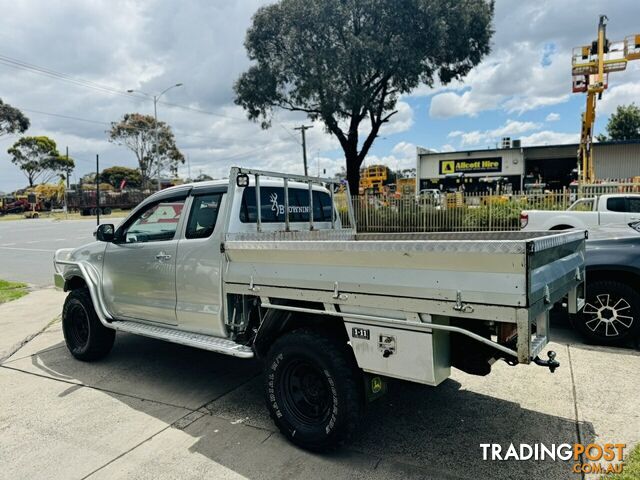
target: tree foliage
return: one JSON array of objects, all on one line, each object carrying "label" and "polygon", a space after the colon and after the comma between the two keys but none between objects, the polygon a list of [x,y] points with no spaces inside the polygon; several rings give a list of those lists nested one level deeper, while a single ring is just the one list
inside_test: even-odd
[{"label": "tree foliage", "polygon": [[634,102],[629,105],[619,105],[614,113],[609,118],[606,128],[608,135],[601,134],[597,137],[599,141],[611,141],[640,140],[640,107],[636,106]]},{"label": "tree foliage", "polygon": [[19,133],[23,133],[30,127],[30,121],[20,110],[5,103],[0,98],[0,138],[4,135]]},{"label": "tree foliage", "polygon": [[323,122],[326,130],[337,137],[345,154],[347,174],[351,190],[357,192],[361,165],[381,128],[396,112],[395,108],[399,95],[410,92],[421,84],[432,86],[437,79],[444,84],[463,77],[489,52],[492,33],[493,1],[489,0],[306,0],[281,0],[257,10],[246,36],[245,46],[253,65],[235,82],[236,103],[245,109],[250,119],[261,120],[263,128],[269,128],[274,108],[303,112],[311,119]]},{"label": "tree foliage", "polygon": [[210,175],[203,173],[199,173],[199,175],[193,179],[193,182],[198,182],[209,181],[213,180],[213,176],[212,178]]},{"label": "tree foliage", "polygon": [[28,179],[30,187],[33,187],[36,182],[46,183],[57,175],[65,173],[69,170],[73,170],[75,164],[73,160],[60,155],[57,149],[55,141],[45,136],[27,136],[19,139],[8,151],[11,156],[11,162],[20,168]]},{"label": "tree foliage", "polygon": [[156,123],[154,117],[137,113],[128,113],[119,122],[112,122],[110,131],[108,133],[110,142],[124,145],[134,153],[138,162],[142,183],[147,186],[149,179],[157,173],[159,160],[160,169],[168,168],[174,173],[179,165],[186,161],[176,144],[174,135],[171,129],[165,122],[159,121],[157,125],[157,135],[158,139],[156,159]]},{"label": "tree foliage", "polygon": [[112,166],[114,167],[107,168],[102,171],[100,175],[100,180],[111,185],[115,188],[119,188],[123,180],[126,180],[126,186],[135,188],[142,186],[142,177],[140,171],[137,169],[120,166]]}]

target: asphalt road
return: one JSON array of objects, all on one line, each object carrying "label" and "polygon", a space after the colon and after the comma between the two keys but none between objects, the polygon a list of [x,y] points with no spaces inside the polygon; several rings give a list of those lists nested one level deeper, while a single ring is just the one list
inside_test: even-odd
[{"label": "asphalt road", "polygon": [[[0,279],[25,282],[37,287],[53,285],[53,269],[52,260],[53,254],[58,248],[76,247],[93,241],[93,232],[96,226],[95,219],[81,220],[66,220],[35,219],[31,220],[0,221]],[[116,224],[121,219],[113,219]]]}]

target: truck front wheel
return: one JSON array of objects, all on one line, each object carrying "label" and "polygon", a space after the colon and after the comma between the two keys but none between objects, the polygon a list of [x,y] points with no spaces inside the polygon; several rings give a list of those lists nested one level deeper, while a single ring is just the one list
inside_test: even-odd
[{"label": "truck front wheel", "polygon": [[63,308],[62,321],[63,333],[67,347],[72,355],[76,358],[83,361],[90,361],[99,359],[107,355],[112,348],[115,338],[115,330],[105,327],[97,317],[89,292],[87,288],[81,288],[71,291],[67,297]]},{"label": "truck front wheel", "polygon": [[303,448],[315,451],[324,451],[332,449],[346,442],[356,429],[364,404],[363,382],[353,354],[346,342],[335,339],[317,331],[302,329],[288,333],[277,339],[269,351],[265,376],[266,402],[272,418],[282,434],[295,444]]}]

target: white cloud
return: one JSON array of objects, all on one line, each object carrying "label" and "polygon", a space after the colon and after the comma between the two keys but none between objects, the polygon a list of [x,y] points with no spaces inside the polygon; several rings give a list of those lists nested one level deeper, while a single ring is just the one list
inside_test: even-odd
[{"label": "white cloud", "polygon": [[495,129],[488,131],[489,135],[493,138],[511,135],[518,135],[528,131],[537,129],[542,126],[538,123],[527,121],[524,122],[508,119],[504,125]]},{"label": "white cloud", "polygon": [[406,157],[416,156],[416,145],[412,143],[402,141],[398,143],[393,147],[391,151],[393,154],[397,154]]},{"label": "white cloud", "polygon": [[497,97],[492,95],[480,95],[476,94],[471,91],[467,91],[460,94],[453,92],[445,92],[436,95],[432,98],[429,113],[432,118],[446,118],[466,115],[474,118],[480,111],[496,109],[498,105]]},{"label": "white cloud", "polygon": [[467,132],[457,131],[450,132],[447,137],[460,138],[460,144],[462,147],[484,145],[495,143],[503,137],[508,136],[516,136],[526,132],[541,128],[541,124],[535,122],[523,121],[508,119],[505,124],[494,129],[482,131],[476,130]]},{"label": "white cloud", "polygon": [[[397,113],[391,117],[388,123],[383,124],[380,130],[380,135],[389,135],[404,132],[410,129],[414,123],[414,118],[413,111],[410,105],[403,101],[398,101],[396,105]],[[366,126],[366,118],[364,122]]]},{"label": "white cloud", "polygon": [[521,137],[522,146],[535,146],[550,145],[579,143],[579,133],[565,133],[546,130],[531,134],[531,135]]},{"label": "white cloud", "polygon": [[554,122],[559,120],[560,118],[560,114],[553,112],[552,112],[548,114],[545,119],[546,122]]},{"label": "white cloud", "polygon": [[396,169],[413,168],[416,166],[416,145],[412,143],[402,141],[393,146],[390,155],[368,155],[365,160],[365,165],[383,164],[394,170]]},{"label": "white cloud", "polygon": [[444,144],[440,149],[441,152],[451,152],[456,151],[455,147],[449,144]]},{"label": "white cloud", "polygon": [[597,109],[597,114],[609,115],[614,112],[619,105],[626,105],[634,102],[638,105],[640,105],[640,83],[626,83],[607,89],[603,94],[603,98],[598,102]]}]

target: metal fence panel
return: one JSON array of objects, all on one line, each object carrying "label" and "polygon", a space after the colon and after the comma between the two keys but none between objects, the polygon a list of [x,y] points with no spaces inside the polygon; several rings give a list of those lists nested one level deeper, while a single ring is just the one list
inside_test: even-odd
[{"label": "metal fence panel", "polygon": [[[522,210],[565,210],[578,199],[588,198],[607,193],[640,193],[640,184],[584,185],[579,189],[564,189],[560,191],[496,193],[466,193],[460,192],[443,194],[439,197],[435,196],[417,197],[413,195],[395,196],[371,195],[361,195],[352,197],[356,227],[359,232],[444,232],[467,231],[511,231],[520,229],[520,214]],[[335,195],[335,199],[343,224],[349,224],[345,193]]]}]

